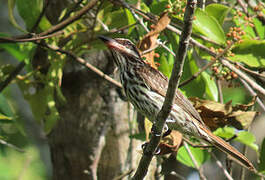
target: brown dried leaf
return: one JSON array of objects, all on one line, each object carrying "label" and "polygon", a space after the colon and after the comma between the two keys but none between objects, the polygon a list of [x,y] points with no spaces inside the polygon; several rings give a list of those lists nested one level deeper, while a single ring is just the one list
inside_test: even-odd
[{"label": "brown dried leaf", "polygon": [[[143,39],[139,42],[138,48],[140,51],[144,51],[146,50],[155,48],[157,39],[161,31],[163,31],[170,22],[170,18],[168,17],[168,13],[166,12],[162,14],[156,25],[152,26],[154,27],[150,32],[145,35]],[[145,57],[147,61],[152,67],[157,68],[154,62],[154,56],[155,52],[154,51],[150,51],[150,52],[143,55],[143,57]]]},{"label": "brown dried leaf", "polygon": [[160,151],[161,152],[157,155],[163,155],[175,152],[177,152],[182,142],[182,134],[179,132],[175,130],[171,130],[173,131],[167,136],[162,139],[159,145]]},{"label": "brown dried leaf", "polygon": [[230,115],[228,116],[228,120],[232,126],[236,127],[238,129],[247,129],[251,123],[258,113],[259,112],[251,111],[247,111],[247,112],[239,110],[240,111],[235,111]]},{"label": "brown dried leaf", "polygon": [[227,104],[222,104],[217,102],[206,100],[202,100],[198,98],[189,98],[205,123],[211,130],[214,130],[220,127],[225,127],[223,126],[230,125],[235,127],[238,129],[244,129],[248,128],[248,127],[254,119],[258,112],[254,111],[246,111],[246,107],[250,107],[254,103],[250,103],[247,105],[238,105],[234,107],[232,105],[230,100]]}]

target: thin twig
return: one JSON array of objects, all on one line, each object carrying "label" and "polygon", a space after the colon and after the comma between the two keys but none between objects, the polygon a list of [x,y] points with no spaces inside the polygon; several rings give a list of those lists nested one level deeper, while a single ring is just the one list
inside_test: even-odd
[{"label": "thin twig", "polygon": [[33,37],[21,39],[19,38],[17,39],[13,37],[1,37],[0,39],[0,43],[9,43],[22,42],[20,43],[27,42],[32,42],[40,40],[49,38],[60,35],[64,33],[64,31],[60,30],[62,31],[58,31],[52,34],[46,35],[45,36],[33,35]]},{"label": "thin twig", "polygon": [[251,74],[258,77],[263,78],[265,78],[265,75],[259,73],[251,70],[247,68],[242,65],[240,64],[242,63],[236,62],[234,63],[242,70],[249,74]]},{"label": "thin twig", "polygon": [[[123,0],[119,0],[119,1],[122,5],[122,6],[126,8],[131,12],[134,17],[140,24],[145,30],[146,32],[150,32],[150,31],[147,27],[143,22],[143,21],[135,12],[133,7],[128,4]],[[158,39],[157,38],[156,43],[159,44],[161,46],[170,53],[174,56],[175,56],[175,53],[162,42]]]},{"label": "thin twig", "polygon": [[180,85],[180,87],[184,86],[193,80],[197,78],[200,74],[213,65],[216,61],[217,60],[225,54],[226,54],[229,49],[231,48],[234,43],[232,43],[228,45],[223,51],[216,55],[215,59],[210,62],[204,66],[197,72],[194,74],[188,79],[183,81]]},{"label": "thin twig", "polygon": [[119,176],[114,178],[113,180],[121,180],[127,176],[129,176],[134,170],[135,169],[131,169],[127,171],[126,172]]},{"label": "thin twig", "polygon": [[238,69],[233,65],[225,58],[221,58],[220,61],[220,62],[231,70],[235,72],[239,77],[243,79],[255,89],[264,95],[265,95],[265,89],[255,82],[255,81],[248,77],[248,76]]},{"label": "thin twig", "polygon": [[44,6],[41,13],[40,14],[37,20],[36,21],[36,22],[32,28],[31,28],[30,32],[35,32],[35,31],[39,24],[44,15],[49,4],[50,0],[44,0],[43,4],[44,2]]},{"label": "thin twig", "polygon": [[[95,6],[98,1],[96,0],[91,0],[91,1],[73,16],[68,18],[65,20],[54,26],[53,26],[49,29],[41,33],[36,35],[36,37],[41,37],[49,35],[54,33],[64,28],[69,25],[75,21],[79,19],[85,14],[92,8]],[[23,39],[27,38],[32,37],[32,34],[30,33],[28,34],[22,35],[6,38],[1,37],[0,39],[0,43],[10,42],[10,39],[17,40],[14,42],[19,42],[18,39]]]},{"label": "thin twig", "polygon": [[16,67],[9,75],[5,81],[0,84],[0,92],[4,91],[2,90],[6,88],[7,85],[8,87],[8,85],[19,73],[24,67],[25,66],[25,62],[23,61],[19,63]]},{"label": "thin twig", "polygon": [[221,80],[220,79],[216,79],[216,81],[218,92],[219,99],[220,103],[224,104],[223,103],[223,96],[222,87]]},{"label": "thin twig", "polygon": [[[250,15],[247,9],[247,6],[249,6],[242,1],[243,0],[237,0],[238,3],[242,8],[247,17],[250,17]],[[258,34],[256,26],[253,26],[252,28],[256,36],[260,39],[259,34]]]},{"label": "thin twig", "polygon": [[[255,89],[264,95],[265,95],[265,89],[261,87],[261,86],[251,79],[246,75],[232,65],[227,58],[220,58],[222,64],[224,65],[236,73],[236,74],[247,82]],[[196,46],[210,55],[217,58],[218,54],[212,51],[207,47],[203,45],[197,41],[192,38],[191,37],[190,42],[191,44]],[[158,22],[157,21],[154,17],[155,16],[150,14],[150,13],[147,15],[143,13],[141,13],[141,16],[145,19],[154,23]],[[179,35],[181,35],[181,31],[171,25],[167,25],[167,29],[168,29],[174,32]]]},{"label": "thin twig", "polygon": [[226,169],[224,168],[222,164],[217,158],[213,152],[210,152],[212,157],[216,160],[216,163],[218,166],[219,167],[222,169],[224,174],[228,180],[233,180],[233,179]]},{"label": "thin twig", "polygon": [[205,180],[207,179],[200,168],[190,149],[188,146],[188,144],[184,141],[183,143],[184,147],[188,153],[194,165],[195,169],[197,169],[198,173],[199,173],[200,179]]},{"label": "thin twig", "polygon": [[162,108],[158,114],[155,121],[154,126],[154,134],[151,138],[149,143],[145,149],[142,157],[139,164],[136,172],[132,179],[136,180],[143,179],[147,173],[149,165],[153,157],[153,155],[160,141],[162,131],[166,120],[171,110],[171,109],[175,95],[176,89],[180,80],[180,78],[186,55],[192,30],[192,22],[194,14],[197,1],[195,0],[188,0],[187,2],[186,9],[184,17],[184,27],[180,39],[180,43],[177,55],[179,55],[175,59],[174,63],[174,67],[172,73],[169,83],[165,99]]},{"label": "thin twig", "polygon": [[119,88],[122,88],[122,85],[118,82],[109,76],[105,74],[100,70],[92,65],[82,58],[81,58],[70,52],[62,49],[56,46],[54,46],[42,43],[41,46],[45,47],[54,51],[56,51],[67,55],[82,65],[86,66],[88,68],[97,74],[101,77],[108,81],[112,84]]},{"label": "thin twig", "polygon": [[79,0],[79,1],[75,3],[74,8],[73,6],[70,10],[69,9],[59,22],[61,22],[68,18],[71,14],[72,13],[76,10],[83,1],[84,0]]},{"label": "thin twig", "polygon": [[46,35],[51,34],[62,29],[71,24],[75,21],[79,19],[84,15],[91,9],[95,6],[98,1],[96,0],[90,0],[86,6],[85,6],[73,16],[68,18],[65,20],[58,24],[57,24],[46,31],[43,32],[39,34],[39,36],[43,36]]},{"label": "thin twig", "polygon": [[256,97],[256,101],[259,105],[261,109],[265,112],[265,106],[261,99],[259,98],[257,94],[251,87],[247,82],[240,78],[239,79],[244,86],[251,95],[251,96]]},{"label": "thin twig", "polygon": [[17,151],[21,152],[25,152],[23,149],[19,148],[16,146],[5,141],[1,139],[0,140],[0,144],[6,145],[7,146],[11,148],[16,150]]}]

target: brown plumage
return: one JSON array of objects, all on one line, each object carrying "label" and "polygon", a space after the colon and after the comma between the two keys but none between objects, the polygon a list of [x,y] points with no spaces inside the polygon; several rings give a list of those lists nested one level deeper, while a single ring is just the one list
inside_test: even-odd
[{"label": "brown plumage", "polygon": [[[165,98],[168,85],[168,78],[158,71],[147,64],[142,60],[138,51],[134,44],[128,40],[119,38],[113,39],[101,36],[100,39],[103,40],[113,54],[114,61],[120,71],[120,79],[126,94],[129,100],[139,112],[146,116],[149,120],[154,121],[158,112],[160,111]],[[206,142],[213,145],[230,156],[234,160],[241,165],[253,171],[256,169],[254,167],[248,159],[233,147],[223,140],[212,133],[203,122],[199,114],[195,109],[187,98],[177,89],[175,99],[170,113],[166,123],[170,128],[180,131],[184,135],[189,136],[193,136]]]}]

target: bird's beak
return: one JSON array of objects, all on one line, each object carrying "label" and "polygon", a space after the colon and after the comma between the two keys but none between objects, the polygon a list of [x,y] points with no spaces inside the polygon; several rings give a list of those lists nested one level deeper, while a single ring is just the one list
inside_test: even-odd
[{"label": "bird's beak", "polygon": [[132,56],[136,56],[134,57],[139,58],[139,55],[130,49],[123,45],[118,42],[114,39],[100,35],[100,36],[97,37],[102,40],[110,50],[112,50],[117,51],[121,53],[125,53],[127,55]]},{"label": "bird's beak", "polygon": [[102,40],[106,45],[109,49],[114,49],[119,50],[121,51],[125,49],[126,47],[120,44],[114,39],[100,35],[100,36],[97,37]]}]

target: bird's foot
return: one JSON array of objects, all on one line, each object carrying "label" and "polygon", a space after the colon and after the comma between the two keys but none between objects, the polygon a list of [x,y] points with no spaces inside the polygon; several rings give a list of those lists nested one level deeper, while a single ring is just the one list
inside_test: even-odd
[{"label": "bird's foot", "polygon": [[[162,137],[165,137],[169,135],[172,131],[173,130],[169,129],[170,128],[166,125],[168,124],[165,124],[163,130]],[[161,136],[161,134],[156,132],[158,131],[157,130],[155,125],[153,125],[151,129],[152,134],[156,136]]]},{"label": "bird's foot", "polygon": [[[151,152],[147,150],[147,145],[148,147],[149,142],[145,142],[147,143],[142,144],[142,147],[141,145],[144,154],[147,155],[151,155],[152,153]],[[160,154],[161,150],[158,146],[153,154],[156,155]]]}]

